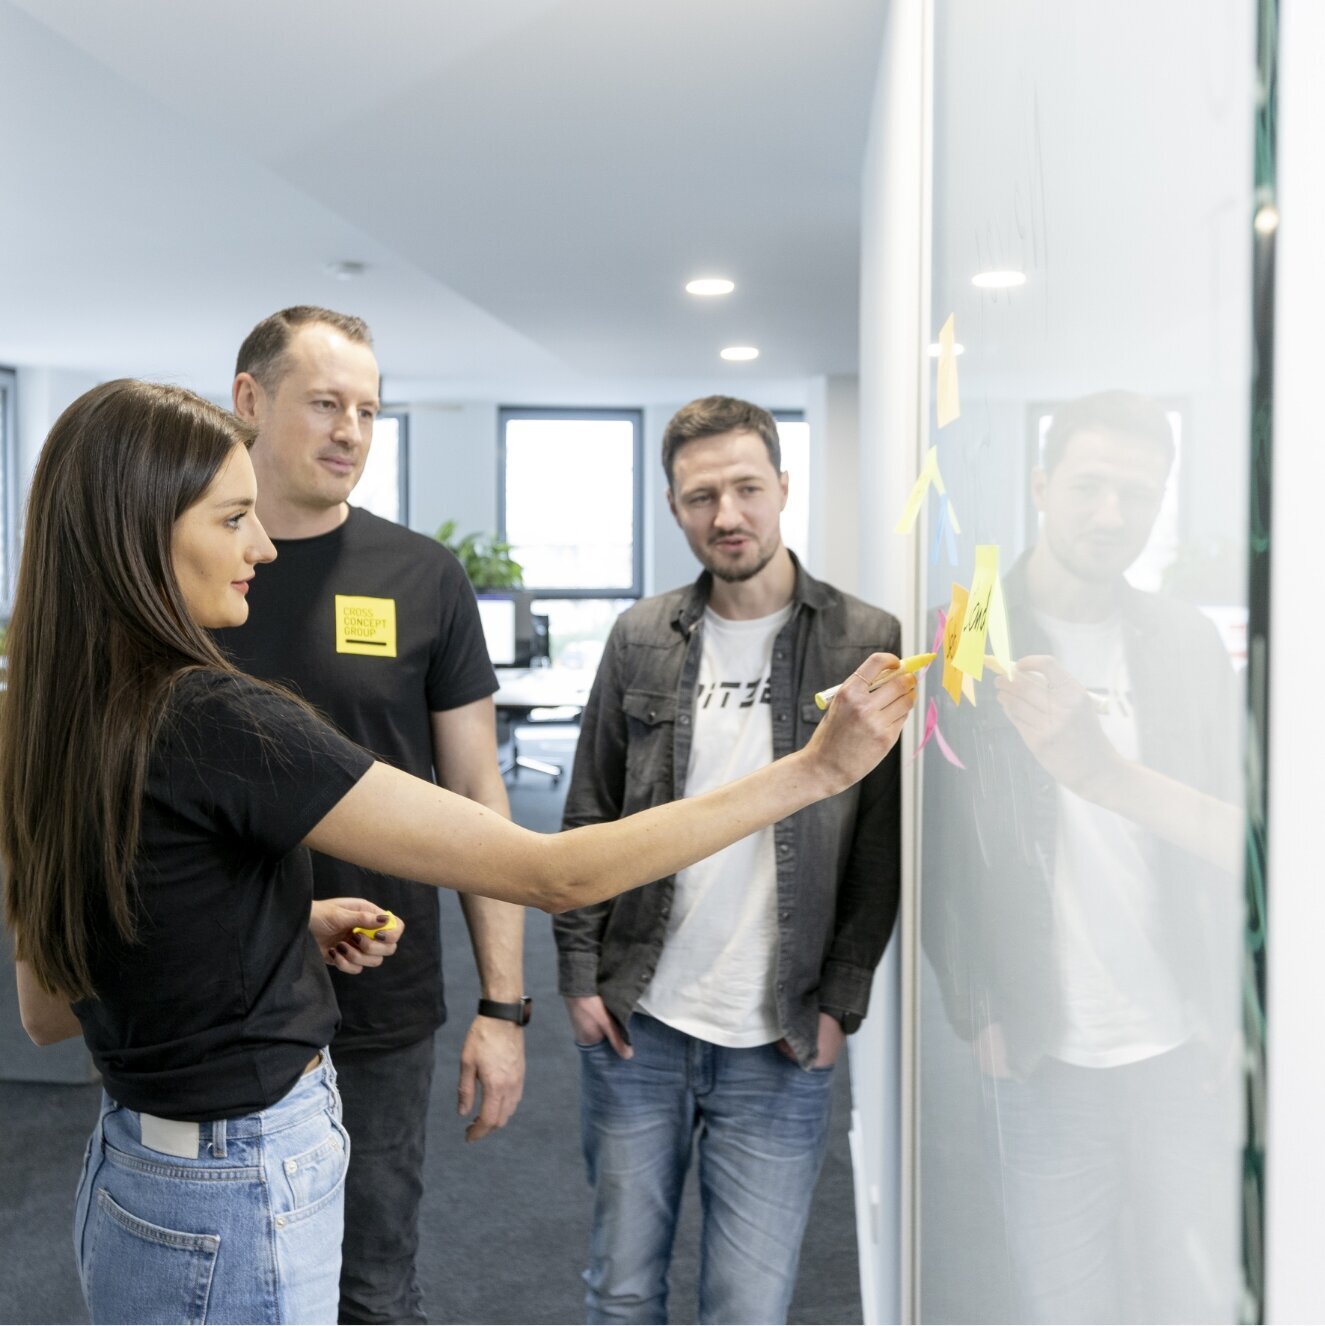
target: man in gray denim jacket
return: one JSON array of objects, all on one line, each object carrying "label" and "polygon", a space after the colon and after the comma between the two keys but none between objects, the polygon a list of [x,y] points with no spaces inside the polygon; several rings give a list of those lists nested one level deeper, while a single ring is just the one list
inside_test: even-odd
[{"label": "man in gray denim jacket", "polygon": [[[864,781],[685,871],[606,902],[554,918],[561,987],[581,1051],[583,1138],[595,1204],[587,1299],[590,1321],[664,1322],[671,1246],[693,1139],[697,1136],[703,1209],[699,1321],[785,1321],[810,1202],[826,1147],[832,1065],[867,1011],[871,979],[895,922],[899,885],[899,757],[896,749]],[[787,493],[775,423],[765,410],[727,397],[709,397],[682,408],[662,440],[669,505],[704,570],[695,585],[642,601],[622,615],[611,633],[584,716],[564,820],[565,828],[606,821],[704,789],[805,746],[821,716],[813,695],[847,678],[873,651],[901,652],[897,618],[812,578],[781,542],[779,522]]]}]

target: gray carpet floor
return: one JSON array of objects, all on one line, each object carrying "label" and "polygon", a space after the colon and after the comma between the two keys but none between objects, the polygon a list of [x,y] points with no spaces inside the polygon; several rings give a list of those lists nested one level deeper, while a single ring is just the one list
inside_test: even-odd
[{"label": "gray carpet floor", "polygon": [[[535,1018],[528,1032],[526,1097],[510,1126],[479,1143],[466,1146],[455,1105],[458,1052],[478,991],[455,896],[443,895],[443,934],[451,1021],[439,1032],[421,1227],[420,1274],[428,1320],[440,1323],[583,1322],[583,1289],[579,1279],[588,1237],[589,1194],[579,1150],[577,1058],[555,984],[555,953],[548,917],[529,912],[526,943],[526,987],[535,1000]],[[0,1116],[5,1144],[0,1150],[0,1323],[86,1323],[70,1241],[73,1190],[99,1095],[98,1087],[0,1082]],[[851,1173],[847,1141],[850,1101],[845,1057],[836,1075],[832,1138],[814,1202],[790,1318],[794,1322],[856,1323],[861,1321]],[[696,1320],[698,1202],[689,1184],[673,1262],[671,1316],[674,1323]],[[536,773],[521,772],[511,795],[516,820],[545,831],[557,827],[564,792]],[[549,740],[540,754],[558,763],[568,758],[566,749]],[[534,743],[522,743],[522,750],[539,754]]]}]

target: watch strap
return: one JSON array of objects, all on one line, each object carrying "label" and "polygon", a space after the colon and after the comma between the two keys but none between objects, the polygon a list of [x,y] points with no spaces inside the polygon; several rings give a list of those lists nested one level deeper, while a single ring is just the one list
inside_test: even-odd
[{"label": "watch strap", "polygon": [[529,1023],[532,1013],[532,997],[524,996],[517,1002],[502,1002],[481,998],[478,1002],[478,1015],[510,1021],[522,1027]]}]

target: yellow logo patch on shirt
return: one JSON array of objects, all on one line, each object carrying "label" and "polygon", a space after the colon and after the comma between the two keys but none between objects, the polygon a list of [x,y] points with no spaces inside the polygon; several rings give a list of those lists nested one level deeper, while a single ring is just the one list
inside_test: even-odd
[{"label": "yellow logo patch on shirt", "polygon": [[339,595],[335,596],[336,650],[340,653],[393,658],[397,656],[396,630],[396,604],[394,599]]}]

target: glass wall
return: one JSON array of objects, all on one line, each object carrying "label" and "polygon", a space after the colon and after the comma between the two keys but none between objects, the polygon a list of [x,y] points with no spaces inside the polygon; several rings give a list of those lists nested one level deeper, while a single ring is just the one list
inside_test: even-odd
[{"label": "glass wall", "polygon": [[1233,1321],[1243,1312],[1241,1225],[1244,672],[1246,656],[1256,18],[1252,0],[934,0],[932,41],[933,99],[929,430],[935,472],[916,527],[928,630],[945,654],[925,675],[925,709],[936,731],[920,757],[919,923],[922,948],[917,1026],[916,1294],[921,1321]]}]

